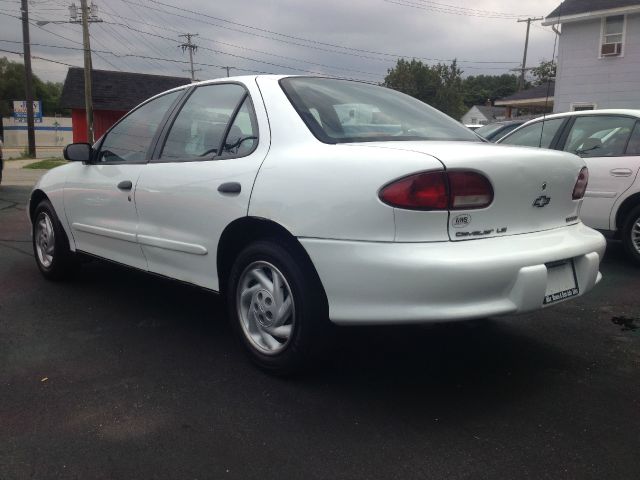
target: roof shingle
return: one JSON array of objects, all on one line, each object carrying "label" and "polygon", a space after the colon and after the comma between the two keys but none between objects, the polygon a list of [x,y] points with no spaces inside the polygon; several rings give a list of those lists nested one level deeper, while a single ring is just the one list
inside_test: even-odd
[{"label": "roof shingle", "polygon": [[507,97],[501,98],[499,100],[500,102],[518,100],[527,100],[540,98],[544,98],[548,95],[551,100],[554,96],[555,86],[555,82],[551,81],[548,85],[547,83],[521,91]]},{"label": "roof shingle", "polygon": [[565,16],[618,8],[636,5],[640,5],[639,0],[565,0],[549,14],[546,18],[555,18],[559,16]]},{"label": "roof shingle", "polygon": [[[190,83],[189,78],[100,70],[92,70],[92,88],[93,106],[95,110],[111,110],[128,111],[150,97],[167,90]],[[84,108],[84,69],[73,67],[68,69],[61,96],[61,105],[65,108]]]}]

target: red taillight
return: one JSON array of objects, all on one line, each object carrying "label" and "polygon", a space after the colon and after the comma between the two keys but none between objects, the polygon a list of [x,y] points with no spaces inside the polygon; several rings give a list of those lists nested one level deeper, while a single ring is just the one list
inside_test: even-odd
[{"label": "red taillight", "polygon": [[409,209],[426,210],[460,210],[484,208],[491,204],[493,200],[493,189],[487,178],[477,172],[459,171],[449,172],[428,172],[412,175],[393,182],[382,189],[379,194],[379,198],[384,202],[394,207]]},{"label": "red taillight", "polygon": [[574,200],[583,198],[587,188],[589,176],[589,172],[587,167],[583,167],[580,172],[573,191],[572,197]]},{"label": "red taillight", "polygon": [[428,172],[409,176],[401,179],[388,185],[381,190],[379,194],[380,199],[391,206],[408,209],[431,210],[446,210],[448,206],[447,181],[445,172]]}]

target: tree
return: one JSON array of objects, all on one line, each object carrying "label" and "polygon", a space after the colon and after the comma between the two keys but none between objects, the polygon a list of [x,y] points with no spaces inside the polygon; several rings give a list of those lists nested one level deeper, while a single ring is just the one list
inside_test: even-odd
[{"label": "tree", "polygon": [[551,80],[554,80],[556,76],[556,70],[557,66],[555,61],[551,60],[547,61],[543,59],[538,66],[532,69],[531,72],[534,77],[534,85],[538,86],[546,83]]},{"label": "tree", "polygon": [[399,59],[395,67],[388,70],[383,85],[410,95],[430,105],[455,118],[460,118],[464,112],[464,106],[462,88],[462,73],[454,60],[451,65],[441,64],[430,66],[415,59],[409,60]]},{"label": "tree", "polygon": [[[24,85],[25,79],[25,72],[23,63],[11,61],[4,57],[0,59],[0,116],[10,116],[13,110],[13,100],[23,100],[25,97]],[[61,112],[60,103],[60,97],[62,89],[62,83],[44,82],[34,75],[33,77],[34,89],[34,99],[42,100],[43,115],[51,115]]]},{"label": "tree", "polygon": [[518,83],[518,79],[516,75],[510,74],[504,74],[500,75],[485,75],[469,76],[463,80],[464,98],[465,105],[469,108],[475,105],[484,105],[489,99],[492,103],[497,99],[511,95],[517,91]]}]

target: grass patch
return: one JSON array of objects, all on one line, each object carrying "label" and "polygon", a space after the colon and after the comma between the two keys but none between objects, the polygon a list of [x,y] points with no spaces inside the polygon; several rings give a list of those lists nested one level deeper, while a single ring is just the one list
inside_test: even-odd
[{"label": "grass patch", "polygon": [[67,161],[61,158],[51,158],[32,163],[27,165],[22,168],[27,169],[51,169],[63,165],[67,163]]}]

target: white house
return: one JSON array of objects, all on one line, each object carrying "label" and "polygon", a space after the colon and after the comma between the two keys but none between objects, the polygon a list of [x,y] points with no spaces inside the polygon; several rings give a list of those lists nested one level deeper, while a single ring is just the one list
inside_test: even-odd
[{"label": "white house", "polygon": [[461,122],[466,125],[484,125],[505,119],[505,109],[502,107],[496,107],[485,105],[473,105],[467,113],[462,116]]},{"label": "white house", "polygon": [[543,25],[552,27],[560,32],[554,103],[554,112],[609,108],[640,108],[640,1],[618,0],[566,0],[545,18]]}]

